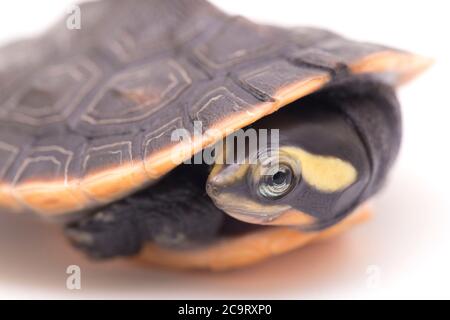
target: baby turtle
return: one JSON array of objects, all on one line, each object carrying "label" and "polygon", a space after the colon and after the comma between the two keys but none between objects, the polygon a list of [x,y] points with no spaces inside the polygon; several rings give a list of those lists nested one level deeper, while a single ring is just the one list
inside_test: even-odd
[{"label": "baby turtle", "polygon": [[[0,50],[0,206],[6,211],[35,213],[61,224],[73,244],[94,258],[132,257],[159,265],[182,268],[228,269],[243,266],[299,247],[311,241],[328,237],[365,218],[368,213],[367,200],[380,189],[399,149],[401,137],[401,116],[394,90],[430,65],[429,59],[383,46],[351,41],[326,30],[307,28],[288,29],[254,23],[244,18],[227,15],[203,0],[105,0],[81,5],[81,29],[68,30],[65,19],[40,37],[12,44]],[[241,149],[237,148],[240,129],[245,129]],[[225,161],[237,149],[239,161]],[[205,158],[207,150],[214,162],[198,161]],[[270,137],[264,144],[263,132]]]}]

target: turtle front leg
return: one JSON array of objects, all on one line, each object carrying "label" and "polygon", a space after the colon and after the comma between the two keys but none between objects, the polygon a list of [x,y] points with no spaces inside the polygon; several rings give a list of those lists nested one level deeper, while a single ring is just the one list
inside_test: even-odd
[{"label": "turtle front leg", "polygon": [[131,256],[137,254],[147,242],[151,242],[166,248],[189,248],[212,241],[217,235],[222,225],[224,214],[216,208],[204,191],[204,179],[194,172],[180,174],[179,169],[156,185],[129,197],[121,201],[110,205],[95,213],[68,225],[64,231],[74,246],[82,250],[90,257],[101,259],[123,256]]}]

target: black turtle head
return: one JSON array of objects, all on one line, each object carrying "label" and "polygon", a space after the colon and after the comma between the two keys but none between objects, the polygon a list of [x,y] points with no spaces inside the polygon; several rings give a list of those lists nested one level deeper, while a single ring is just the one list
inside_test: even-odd
[{"label": "black turtle head", "polygon": [[[333,225],[352,212],[377,190],[387,171],[379,169],[391,165],[377,160],[394,158],[399,147],[388,148],[397,134],[385,134],[389,129],[384,127],[389,121],[381,120],[370,127],[362,122],[355,124],[345,111],[347,98],[338,103],[339,107],[333,107],[334,95],[329,95],[325,99],[319,94],[295,103],[255,124],[254,129],[279,129],[279,143],[277,149],[258,146],[253,155],[249,153],[246,159],[255,158],[259,161],[248,161],[244,163],[216,164],[210,174],[207,184],[207,192],[218,208],[237,219],[250,223],[299,226],[308,229],[319,229]],[[374,104],[374,97],[364,95],[362,99],[353,99],[349,105],[366,110],[368,115],[383,112],[385,106]],[[385,147],[379,147],[376,154],[368,145],[380,140]],[[357,125],[363,125],[364,129],[373,128],[366,134],[376,138],[366,139]],[[372,123],[376,116],[361,117]],[[374,135],[386,137],[383,141]]]},{"label": "black turtle head", "polygon": [[368,181],[367,176],[361,169],[368,169],[337,156],[314,154],[296,145],[283,145],[276,151],[271,149],[270,156],[261,158],[257,163],[221,165],[216,165],[210,174],[207,184],[207,192],[218,207],[236,219],[251,223],[281,225],[293,225],[308,228],[320,228],[336,222],[339,217],[354,208],[357,201]]}]

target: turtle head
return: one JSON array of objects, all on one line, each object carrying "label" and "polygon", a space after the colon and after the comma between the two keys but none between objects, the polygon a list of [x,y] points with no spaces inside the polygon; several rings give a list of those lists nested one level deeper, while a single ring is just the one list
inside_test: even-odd
[{"label": "turtle head", "polygon": [[236,219],[255,224],[282,224],[288,215],[290,219],[289,223],[300,224],[309,223],[312,218],[300,212],[293,213],[293,208],[289,201],[282,201],[296,192],[297,186],[303,180],[301,160],[287,148],[279,150],[267,150],[263,156],[258,157],[256,163],[252,162],[248,159],[247,163],[221,164],[215,165],[209,176],[206,188],[209,195],[218,207]]},{"label": "turtle head", "polygon": [[[356,209],[363,199],[365,190],[370,180],[370,162],[366,148],[355,128],[340,112],[326,108],[312,108],[302,107],[301,113],[281,110],[272,116],[262,120],[254,129],[279,129],[279,142],[276,148],[271,147],[265,148],[259,145],[252,153],[247,145],[245,160],[234,164],[224,160],[215,164],[209,175],[206,188],[208,194],[218,208],[236,219],[254,224],[294,226],[312,230],[324,228],[334,224]],[[224,147],[224,153],[236,152],[235,148]]]},{"label": "turtle head", "polygon": [[313,154],[295,145],[285,145],[276,150],[270,150],[270,156],[264,156],[255,163],[233,164],[216,164],[210,174],[207,183],[207,192],[213,200],[217,207],[236,219],[250,223],[259,224],[282,225],[293,225],[308,228],[319,228],[334,223],[337,217],[354,208],[353,205],[366,183],[364,177],[352,163],[336,157]]}]

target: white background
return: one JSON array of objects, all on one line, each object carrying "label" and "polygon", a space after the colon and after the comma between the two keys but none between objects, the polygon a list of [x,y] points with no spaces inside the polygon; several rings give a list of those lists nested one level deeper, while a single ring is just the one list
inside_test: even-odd
[{"label": "white background", "polygon": [[[179,273],[146,269],[121,261],[97,264],[86,261],[62,240],[56,228],[33,218],[0,214],[0,298],[192,298],[295,298],[450,298],[450,203],[449,144],[450,124],[449,79],[450,73],[449,8],[446,0],[412,1],[380,0],[376,1],[322,0],[307,1],[267,0],[218,0],[212,2],[229,12],[243,15],[261,22],[286,25],[314,25],[328,28],[355,39],[382,43],[420,53],[436,59],[434,67],[421,77],[399,91],[404,113],[404,142],[401,154],[387,187],[375,200],[376,215],[373,220],[328,243],[312,246],[245,270],[219,274],[197,273]],[[17,0],[0,2],[0,43],[41,32],[65,12],[71,0]],[[82,270],[82,291],[68,291],[65,286],[67,265],[78,264]],[[380,271],[378,286],[370,286],[372,268]]]}]

